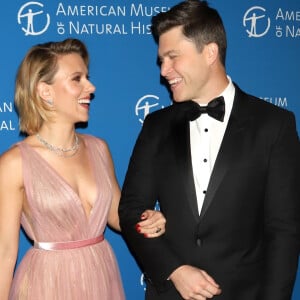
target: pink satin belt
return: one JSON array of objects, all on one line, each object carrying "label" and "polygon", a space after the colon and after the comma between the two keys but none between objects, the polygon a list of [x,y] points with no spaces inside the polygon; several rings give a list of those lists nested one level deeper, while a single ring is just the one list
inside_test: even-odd
[{"label": "pink satin belt", "polygon": [[101,235],[97,237],[84,240],[71,241],[65,242],[34,242],[34,248],[38,249],[47,250],[62,250],[79,248],[88,246],[96,244],[102,242],[104,239],[104,237],[105,236]]}]

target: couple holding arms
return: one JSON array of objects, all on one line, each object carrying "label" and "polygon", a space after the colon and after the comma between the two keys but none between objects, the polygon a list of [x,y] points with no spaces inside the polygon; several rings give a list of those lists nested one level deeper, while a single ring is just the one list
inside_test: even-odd
[{"label": "couple holding arms", "polygon": [[[121,232],[145,274],[147,285],[146,300],[204,299],[237,300],[291,300],[298,263],[300,243],[299,141],[293,114],[243,92],[226,73],[225,64],[227,42],[223,22],[217,11],[208,5],[206,1],[187,0],[152,18],[152,33],[158,44],[161,74],[172,93],[173,105],[148,115],[135,144],[121,193],[115,177],[113,164],[108,147],[103,140],[89,135],[75,133],[75,123],[87,121],[90,101],[95,88],[88,78],[88,53],[82,42],[74,39],[37,45],[31,48],[20,65],[16,80],[15,99],[20,118],[20,130],[28,136],[1,155],[0,162],[0,270],[6,270],[0,278],[0,299],[87,299],[116,300],[125,298],[116,261],[110,246],[103,236],[106,224]],[[13,273],[17,255],[20,223],[34,243],[21,262],[13,278]],[[158,200],[161,212],[152,210]]]}]

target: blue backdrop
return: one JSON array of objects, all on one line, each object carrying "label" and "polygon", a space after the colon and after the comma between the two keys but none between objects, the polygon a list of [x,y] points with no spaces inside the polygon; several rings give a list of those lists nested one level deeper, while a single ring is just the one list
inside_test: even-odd
[{"label": "blue backdrop", "polygon": [[[97,86],[96,95],[91,107],[90,120],[85,132],[104,138],[110,146],[119,182],[122,185],[131,151],[146,114],[152,111],[171,104],[166,88],[160,85],[159,70],[156,64],[156,54],[157,48],[150,34],[149,26],[151,17],[161,11],[165,11],[179,1],[147,0],[133,1],[127,0],[51,0],[29,1],[14,0],[3,3],[0,13],[1,43],[0,68],[1,72],[0,85],[0,154],[19,139],[18,120],[13,108],[14,88],[14,81],[17,68],[26,51],[34,44],[51,40],[60,40],[70,37],[80,38],[87,44],[91,57],[90,73],[92,82]],[[212,0],[208,2],[219,11],[223,18],[228,36],[227,70],[232,79],[244,90],[257,96],[266,101],[293,111],[296,115],[298,132],[300,128],[299,74],[300,66],[300,0],[246,0],[242,1],[230,0]],[[142,300],[145,288],[140,271],[121,237],[108,229],[105,236],[111,243],[118,259],[127,299],[132,300]],[[30,245],[21,231],[18,262]],[[298,274],[293,300],[300,299],[300,274]]]}]

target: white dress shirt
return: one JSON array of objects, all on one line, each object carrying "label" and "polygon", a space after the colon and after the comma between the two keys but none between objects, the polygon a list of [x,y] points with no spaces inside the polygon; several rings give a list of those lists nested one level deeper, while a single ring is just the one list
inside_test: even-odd
[{"label": "white dress shirt", "polygon": [[192,166],[198,206],[198,213],[200,214],[212,171],[225,131],[232,108],[235,91],[235,88],[229,76],[228,75],[229,83],[225,90],[218,96],[224,96],[225,106],[224,122],[221,122],[211,117],[207,114],[201,114],[201,116],[195,120],[190,122],[190,140],[191,144]]}]

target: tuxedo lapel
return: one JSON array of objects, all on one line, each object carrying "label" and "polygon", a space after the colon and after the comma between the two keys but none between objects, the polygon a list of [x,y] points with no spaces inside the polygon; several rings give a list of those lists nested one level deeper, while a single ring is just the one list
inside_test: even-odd
[{"label": "tuxedo lapel", "polygon": [[247,101],[246,96],[236,85],[236,89],[233,107],[227,126],[213,170],[210,179],[207,191],[202,208],[200,215],[201,220],[203,218],[214,198],[217,190],[226,174],[241,150],[241,145],[247,124],[251,119],[250,115],[246,108],[247,106]]},{"label": "tuxedo lapel", "polygon": [[[227,172],[237,156],[242,147],[241,145],[247,124],[252,120],[251,115],[248,110],[247,101],[247,95],[242,92],[236,85],[235,87],[236,91],[232,110],[224,136],[211,176],[207,191],[200,215],[200,219],[202,219],[214,198],[217,190]],[[180,109],[172,111],[176,115],[172,132],[173,138],[173,149],[175,149],[175,158],[178,165],[179,182],[184,184],[185,195],[194,216],[198,221],[199,217],[197,203],[197,199],[192,167],[190,140],[190,132],[189,121],[183,115],[186,113],[187,107],[184,103],[175,105]]]},{"label": "tuxedo lapel", "polygon": [[179,183],[182,184],[183,182],[184,193],[189,204],[194,217],[198,220],[199,216],[198,212],[196,192],[195,187],[193,175],[191,155],[190,140],[190,131],[189,120],[185,116],[186,111],[186,107],[184,103],[175,105],[180,106],[180,113],[176,112],[177,116],[176,120],[175,125],[172,131],[173,133],[173,149],[175,149],[175,158],[178,165]]}]

